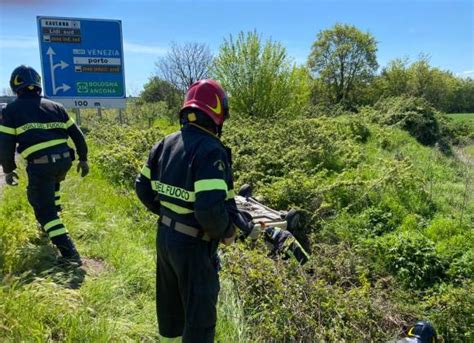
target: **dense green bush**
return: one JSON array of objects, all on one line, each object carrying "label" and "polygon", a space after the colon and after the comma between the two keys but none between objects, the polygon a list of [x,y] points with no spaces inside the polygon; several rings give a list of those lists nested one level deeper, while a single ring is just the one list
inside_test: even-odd
[{"label": "dense green bush", "polygon": [[122,127],[108,122],[107,130],[102,130],[92,129],[91,133],[89,137],[93,140],[95,145],[108,148],[98,150],[96,155],[92,157],[94,161],[108,179],[115,183],[130,186],[146,161],[148,154],[152,147],[163,135],[157,128],[145,129],[139,129],[128,127]]},{"label": "dense green bush", "polygon": [[393,275],[403,284],[409,288],[417,289],[429,287],[442,278],[445,271],[445,267],[437,255],[434,243],[418,232],[412,230],[404,232],[389,234],[375,241],[376,259],[377,264],[382,263],[387,271]]},{"label": "dense green bush", "polygon": [[[351,254],[348,250],[341,247],[318,246],[322,251],[318,251],[318,255],[326,258],[316,258],[312,266],[315,271],[311,276],[292,261],[271,260],[265,257],[264,247],[259,244],[253,247],[243,244],[225,250],[223,277],[232,279],[244,308],[244,314],[252,328],[254,340],[266,342],[271,341],[319,341],[328,342],[345,341],[349,342],[362,341],[385,341],[396,336],[399,332],[398,326],[402,325],[398,305],[391,303],[386,291],[383,284],[371,285],[365,276],[365,269],[359,265],[360,258]],[[332,256],[323,256],[327,253]]]},{"label": "dense green bush", "polygon": [[436,111],[425,99],[405,96],[399,97],[391,97],[382,99],[375,104],[374,107],[366,112],[374,122],[392,127],[398,127],[406,130],[421,143],[427,145],[433,145],[441,139],[440,130],[437,118],[438,115]]},{"label": "dense green bush", "polygon": [[445,342],[470,342],[474,341],[474,320],[473,316],[474,310],[474,284],[471,280],[459,286],[444,284],[425,295],[423,305],[425,312],[430,314],[430,317],[434,324],[439,335],[445,339]]}]

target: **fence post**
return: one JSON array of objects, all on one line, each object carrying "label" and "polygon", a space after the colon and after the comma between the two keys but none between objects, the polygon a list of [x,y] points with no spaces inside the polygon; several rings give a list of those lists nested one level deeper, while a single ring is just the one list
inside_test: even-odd
[{"label": "fence post", "polygon": [[101,107],[97,107],[97,111],[99,119],[102,119],[102,111]]},{"label": "fence post", "polygon": [[122,126],[123,122],[123,113],[121,108],[119,108],[118,111],[119,122]]},{"label": "fence post", "polygon": [[79,108],[75,108],[76,122],[78,126],[81,126],[81,117],[80,110]]}]

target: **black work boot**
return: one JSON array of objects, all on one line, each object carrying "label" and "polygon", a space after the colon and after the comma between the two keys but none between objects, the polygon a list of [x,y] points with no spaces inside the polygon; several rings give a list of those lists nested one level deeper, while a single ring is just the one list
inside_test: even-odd
[{"label": "black work boot", "polygon": [[51,238],[52,243],[57,247],[60,252],[62,257],[62,261],[67,264],[81,266],[82,262],[81,258],[73,242],[68,234],[64,234]]}]

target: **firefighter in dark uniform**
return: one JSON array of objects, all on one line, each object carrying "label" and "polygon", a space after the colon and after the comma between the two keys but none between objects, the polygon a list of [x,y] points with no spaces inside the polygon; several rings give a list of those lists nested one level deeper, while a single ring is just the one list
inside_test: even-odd
[{"label": "firefighter in dark uniform", "polygon": [[212,342],[215,336],[216,314],[216,306],[219,289],[217,248],[220,241],[229,244],[235,240],[235,231],[226,207],[230,203],[235,202],[234,197],[230,150],[223,145],[219,139],[224,121],[229,115],[226,95],[221,86],[214,80],[202,80],[193,84],[186,93],[184,104],[180,112],[181,130],[166,137],[153,147],[146,163],[136,181],[136,192],[142,203],[152,212],[159,215],[157,242],[157,311],[160,335],[167,341],[183,340],[183,342]]},{"label": "firefighter in dark uniform", "polygon": [[81,259],[67,231],[58,214],[61,209],[60,204],[60,182],[64,180],[74,158],[74,151],[67,144],[68,136],[72,139],[76,147],[79,157],[78,169],[83,177],[88,173],[89,169],[87,162],[87,147],[83,134],[66,112],[62,105],[41,97],[41,79],[39,74],[31,67],[23,65],[14,70],[11,76],[10,85],[17,98],[3,110],[0,120],[0,163],[5,174],[5,180],[8,185],[16,185],[18,177],[16,173],[15,154],[16,144],[18,153],[26,160],[28,179],[27,193],[29,202],[33,208],[36,218],[53,243],[61,253],[63,262],[81,265]]},{"label": "firefighter in dark uniform", "polygon": [[409,330],[406,337],[395,341],[391,341],[391,343],[435,343],[438,341],[436,332],[433,326],[427,321],[422,320],[415,323]]}]

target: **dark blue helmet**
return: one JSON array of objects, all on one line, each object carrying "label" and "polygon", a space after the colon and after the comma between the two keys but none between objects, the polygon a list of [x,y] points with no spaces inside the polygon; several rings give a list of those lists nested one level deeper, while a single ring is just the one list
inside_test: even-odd
[{"label": "dark blue helmet", "polygon": [[409,330],[408,335],[410,337],[415,337],[419,343],[436,343],[437,338],[436,335],[435,329],[433,327],[429,322],[425,321],[419,321],[415,323],[415,325]]},{"label": "dark blue helmet", "polygon": [[10,86],[13,92],[16,93],[26,88],[29,90],[33,90],[36,88],[40,93],[42,89],[41,84],[41,78],[39,74],[32,67],[25,65],[21,65],[14,70],[11,75],[10,82]]}]

